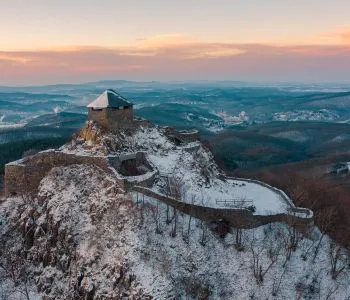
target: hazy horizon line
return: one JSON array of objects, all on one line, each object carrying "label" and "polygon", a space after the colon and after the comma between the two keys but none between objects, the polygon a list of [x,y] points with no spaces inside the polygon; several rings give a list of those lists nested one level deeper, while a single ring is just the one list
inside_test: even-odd
[{"label": "hazy horizon line", "polygon": [[0,88],[21,88],[44,87],[64,86],[85,85],[112,82],[118,83],[117,82],[148,84],[173,84],[204,83],[225,83],[248,84],[264,84],[268,85],[275,84],[284,85],[282,84],[291,85],[289,84],[306,85],[350,85],[350,81],[343,80],[331,81],[303,81],[283,80],[279,81],[273,80],[254,80],[244,79],[240,80],[230,79],[197,79],[175,80],[158,80],[156,79],[152,80],[110,79],[102,79],[100,80],[88,81],[66,82],[60,82],[49,84],[30,84],[26,85],[21,84],[7,85],[9,84],[1,85],[0,83]]}]

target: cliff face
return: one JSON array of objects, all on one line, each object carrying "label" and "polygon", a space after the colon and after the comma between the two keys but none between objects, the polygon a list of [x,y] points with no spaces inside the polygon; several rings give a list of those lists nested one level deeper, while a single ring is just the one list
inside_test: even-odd
[{"label": "cliff face", "polygon": [[[198,142],[174,140],[174,135],[168,136],[165,130],[154,126],[140,127],[132,133],[122,132],[115,134],[96,134],[99,129],[90,124],[88,129],[58,151],[64,156],[77,156],[85,159],[58,165],[53,164],[45,172],[35,193],[20,192],[0,205],[0,295],[11,294],[13,299],[41,297],[45,299],[266,299],[345,299],[349,296],[348,281],[350,273],[348,267],[348,253],[319,232],[317,228],[310,228],[306,233],[296,229],[298,224],[274,223],[251,229],[231,228],[223,220],[216,222],[202,220],[180,211],[152,197],[152,193],[174,197],[188,203],[215,208],[216,201],[209,202],[212,196],[219,197],[223,194],[231,197],[248,192],[256,198],[256,212],[269,214],[285,210],[286,203],[269,190],[255,185],[224,178],[208,151]],[[105,162],[116,156],[119,160],[135,158],[133,154],[142,151],[151,165],[147,165],[140,159],[134,164],[125,164],[124,168],[136,169],[142,175],[129,177],[138,183],[153,172],[149,168],[157,168],[159,175],[148,188],[153,192],[147,195],[133,190],[123,190],[120,185],[119,173],[110,171],[111,164],[105,166],[94,163],[94,157],[100,157]],[[245,205],[246,201],[241,199],[237,205]]]}]

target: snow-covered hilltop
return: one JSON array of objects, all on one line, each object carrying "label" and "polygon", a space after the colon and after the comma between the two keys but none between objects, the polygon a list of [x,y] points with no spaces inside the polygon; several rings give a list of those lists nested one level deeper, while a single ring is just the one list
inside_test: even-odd
[{"label": "snow-covered hilltop", "polygon": [[92,120],[71,141],[57,150],[43,152],[7,165],[7,200],[0,205],[1,265],[0,298],[12,299],[41,297],[45,299],[345,299],[350,296],[349,284],[348,253],[313,226],[313,216],[310,210],[295,207],[291,199],[281,191],[260,182],[226,177],[216,164],[211,153],[197,140],[198,134],[193,131],[178,132],[171,128],[155,126],[143,121],[113,133],[104,131]]}]

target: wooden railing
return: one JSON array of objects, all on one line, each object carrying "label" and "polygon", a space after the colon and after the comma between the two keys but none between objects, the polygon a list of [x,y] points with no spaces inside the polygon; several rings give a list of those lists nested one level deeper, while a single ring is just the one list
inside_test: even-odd
[{"label": "wooden railing", "polygon": [[216,202],[216,204],[224,207],[245,208],[249,207],[253,205],[253,201],[252,200],[242,199],[217,199]]}]

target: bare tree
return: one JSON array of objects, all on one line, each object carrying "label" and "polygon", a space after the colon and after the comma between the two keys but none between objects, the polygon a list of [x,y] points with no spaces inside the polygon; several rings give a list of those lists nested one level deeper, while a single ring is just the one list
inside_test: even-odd
[{"label": "bare tree", "polygon": [[281,238],[283,245],[285,249],[286,259],[284,265],[285,266],[290,259],[291,257],[292,252],[295,252],[298,246],[302,236],[300,232],[298,231],[298,227],[299,225],[297,220],[298,219],[291,215],[287,218],[287,223],[286,230],[280,230],[279,233],[279,237]]},{"label": "bare tree", "polygon": [[160,226],[160,217],[159,206],[159,202],[160,201],[156,200],[156,205],[147,204],[147,208],[149,209],[154,220],[156,225],[156,233],[158,234],[162,233]]},{"label": "bare tree", "polygon": [[[192,219],[192,215],[190,213],[189,217],[187,229],[187,234],[188,238],[190,236],[191,224]],[[194,194],[192,194],[191,199],[191,204],[194,205],[196,201],[196,195]]]},{"label": "bare tree", "polygon": [[281,284],[285,274],[286,270],[286,268],[283,268],[283,270],[281,274],[278,278],[276,276],[273,280],[272,292],[272,296],[276,297],[280,291]]},{"label": "bare tree", "polygon": [[330,242],[329,251],[329,255],[331,267],[331,275],[333,280],[337,279],[338,276],[344,271],[348,264],[347,257],[347,256],[344,249],[333,241]]},{"label": "bare tree", "polygon": [[201,220],[202,236],[201,234],[200,244],[203,246],[205,246],[206,242],[206,238],[207,228],[206,223],[202,220]]},{"label": "bare tree", "polygon": [[329,208],[324,208],[318,212],[317,218],[318,220],[318,226],[321,233],[321,235],[317,244],[315,248],[315,250],[313,258],[313,262],[314,262],[318,254],[323,239],[325,235],[331,228],[333,224],[335,215],[336,215],[336,211],[334,207],[327,207]]},{"label": "bare tree", "polygon": [[327,300],[331,299],[332,296],[336,293],[340,286],[340,285],[337,281],[336,283],[327,288],[326,295],[325,293],[325,298],[323,299]]},{"label": "bare tree", "polygon": [[[206,243],[207,227],[205,222],[202,218],[200,221],[200,225],[202,230],[202,236],[201,234],[200,244],[204,246]],[[208,200],[205,198],[203,194],[201,196],[201,206],[206,206]]]},{"label": "bare tree", "polygon": [[177,227],[178,219],[177,210],[174,206],[173,211],[173,215],[172,220],[173,220],[172,224],[171,237],[175,237],[177,234]]},{"label": "bare tree", "polygon": [[[181,176],[168,176],[167,180],[168,190],[168,195],[173,198],[181,202],[182,201],[184,200],[185,196],[183,189],[184,184],[183,179],[183,175]],[[168,219],[168,211],[167,214],[167,221],[168,221],[173,224],[172,225],[171,236],[174,237],[176,236],[177,232],[178,219],[178,215],[176,207],[173,207],[173,215],[171,219]]]},{"label": "bare tree", "polygon": [[[273,246],[273,243],[271,243],[267,250],[266,246],[268,243],[268,237],[266,234],[262,240],[257,239],[254,231],[253,234],[249,244],[249,249],[251,256],[251,265],[253,272],[255,278],[258,284],[262,283],[265,275],[277,261],[280,253],[280,248]],[[269,258],[269,262],[264,264],[263,256],[267,256]]]}]

